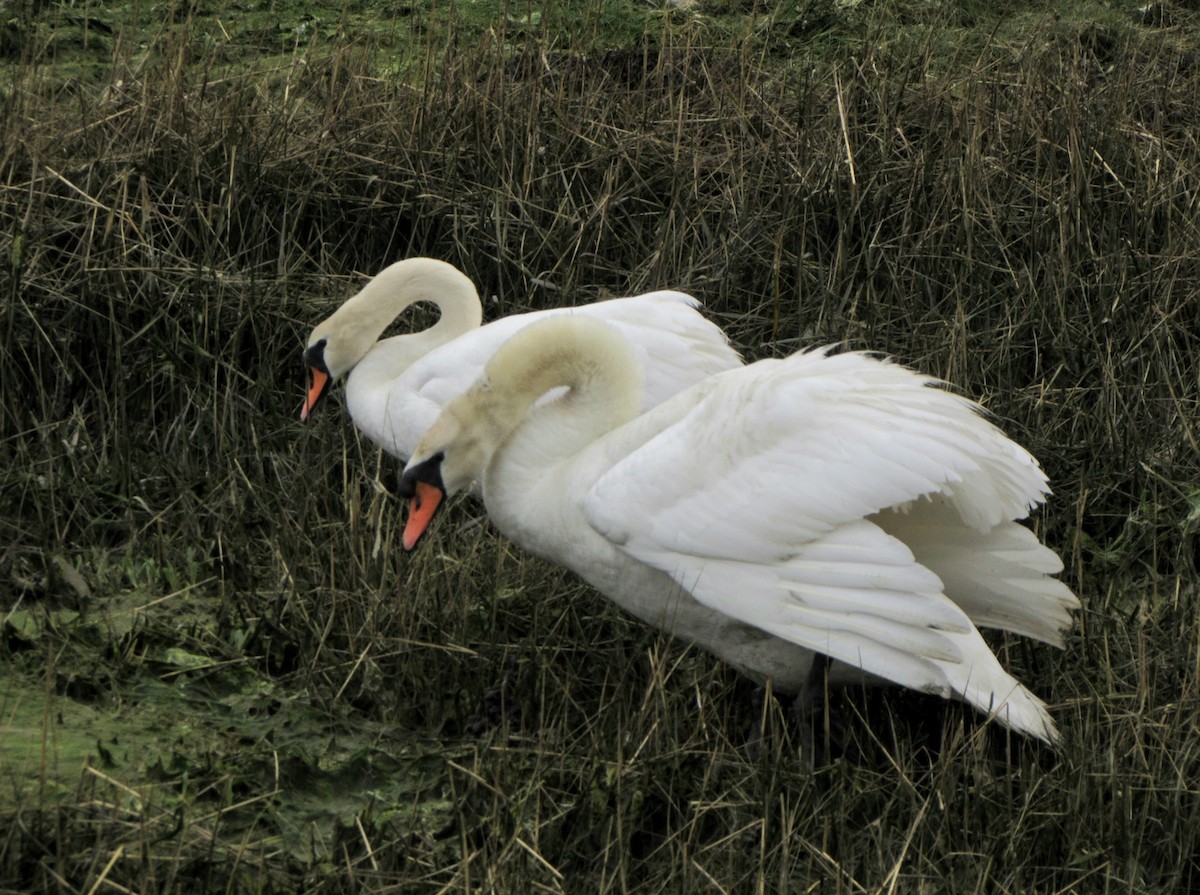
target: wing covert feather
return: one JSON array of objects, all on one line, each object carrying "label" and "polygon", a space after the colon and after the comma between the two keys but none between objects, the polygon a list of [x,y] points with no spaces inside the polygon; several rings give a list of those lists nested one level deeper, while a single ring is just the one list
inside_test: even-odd
[{"label": "wing covert feather", "polygon": [[1033,458],[978,414],[974,405],[900,366],[854,353],[830,356],[810,351],[784,360],[763,362],[718,376],[686,416],[619,460],[591,489],[584,505],[592,526],[631,553],[665,548],[692,555],[767,562],[843,524],[940,492],[968,524],[983,529],[1025,515],[1046,493],[1045,479]]}]

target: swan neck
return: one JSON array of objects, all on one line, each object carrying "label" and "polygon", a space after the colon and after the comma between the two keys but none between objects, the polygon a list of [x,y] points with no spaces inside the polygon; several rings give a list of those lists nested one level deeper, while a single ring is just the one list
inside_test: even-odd
[{"label": "swan neck", "polygon": [[[597,439],[635,417],[643,400],[643,372],[631,346],[609,326],[581,316],[563,316],[525,330],[538,341],[521,336],[510,341],[488,364],[485,380],[495,395],[496,427],[508,429],[490,465],[494,474],[525,472],[540,477],[547,468],[574,456]],[[563,394],[551,396],[547,393],[566,388]]]},{"label": "swan neck", "polygon": [[313,340],[326,333],[335,334],[345,353],[344,361],[346,370],[351,369],[376,347],[381,333],[405,310],[419,302],[430,302],[438,308],[439,318],[433,326],[421,332],[385,340],[382,345],[395,344],[399,339],[407,340],[408,347],[398,350],[410,363],[414,354],[418,356],[479,327],[482,321],[482,310],[477,291],[470,279],[450,264],[427,258],[412,258],[395,263],[376,276],[358,293],[349,299],[314,332]]},{"label": "swan neck", "polygon": [[435,333],[447,341],[482,325],[482,310],[477,291],[470,279],[451,265],[433,259],[415,258],[399,262],[387,268],[366,285],[361,292],[346,303],[345,308],[369,321],[376,339],[390,323],[413,304],[427,302],[434,304],[440,313],[437,322],[425,332],[431,335]]}]

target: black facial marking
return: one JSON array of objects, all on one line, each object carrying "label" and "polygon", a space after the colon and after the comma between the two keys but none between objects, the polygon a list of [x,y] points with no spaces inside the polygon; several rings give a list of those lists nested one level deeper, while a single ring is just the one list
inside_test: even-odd
[{"label": "black facial marking", "polygon": [[444,452],[439,452],[413,467],[406,469],[395,491],[400,498],[407,499],[415,495],[417,482],[422,482],[432,485],[444,493],[446,489],[443,483],[441,473],[441,465],[444,460]]},{"label": "black facial marking", "polygon": [[329,375],[329,371],[325,363],[324,352],[327,343],[327,339],[322,339],[304,349],[303,356],[304,363],[307,367],[314,368]]}]

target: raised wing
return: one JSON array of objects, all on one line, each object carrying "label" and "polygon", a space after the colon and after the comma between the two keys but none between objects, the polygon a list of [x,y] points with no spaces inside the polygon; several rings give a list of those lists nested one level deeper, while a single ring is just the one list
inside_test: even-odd
[{"label": "raised wing", "polygon": [[870,519],[877,513],[936,496],[950,505],[966,524],[981,531],[1022,516],[1046,494],[1046,480],[1032,457],[981,417],[973,405],[902,367],[859,354],[808,353],[757,364],[716,378],[687,414],[637,447],[598,479],[585,498],[584,511],[591,526],[630,555],[665,572],[702,603],[763,630],[915,689],[960,695],[985,711],[996,710],[1012,727],[1052,740],[1054,728],[1040,701],[1004,672],[964,612],[944,595],[940,577],[915,561],[909,548]]},{"label": "raised wing", "polygon": [[1025,515],[1048,494],[1045,477],[1033,457],[978,414],[975,404],[933,385],[935,381],[900,366],[853,352],[830,356],[816,350],[781,360],[764,361],[718,377],[686,416],[635,450],[596,483],[590,503],[606,536],[633,549],[667,549],[689,554],[769,561],[842,524],[934,494],[942,494],[967,524],[982,530]]}]

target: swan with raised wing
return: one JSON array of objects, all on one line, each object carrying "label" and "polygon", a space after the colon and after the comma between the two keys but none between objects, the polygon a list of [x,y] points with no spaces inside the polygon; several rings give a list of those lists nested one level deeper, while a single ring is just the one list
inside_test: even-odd
[{"label": "swan with raised wing", "polygon": [[[648,372],[643,404],[647,408],[714,373],[742,365],[721,329],[700,314],[698,301],[684,293],[666,290],[579,306],[512,315],[482,326],[482,307],[473,282],[454,266],[438,260],[418,257],[399,261],[386,268],[313,330],[303,354],[310,382],[300,419],[307,420],[332,383],[344,377],[346,402],[352,421],[367,437],[393,455],[407,460],[421,434],[433,423],[445,402],[465,390],[478,378],[486,361],[501,344],[523,327],[556,313],[578,313],[605,319],[633,344],[635,358]],[[380,335],[396,317],[417,302],[432,302],[441,313],[435,325],[425,330],[380,340]]]},{"label": "swan with raised wing", "polygon": [[446,497],[480,482],[487,512],[500,532],[541,558],[567,566],[634,615],[709,651],[757,679],[771,678],[779,691],[804,691],[817,654],[833,660],[829,678],[835,682],[874,676],[916,690],[964,700],[1014,730],[1054,743],[1058,732],[1043,702],[1002,668],[976,627],[998,627],[1059,646],[1079,600],[1054,574],[1062,570],[1061,560],[1019,522],[1048,495],[1047,480],[1035,459],[983,417],[979,405],[896,363],[859,353],[803,352],[717,374],[643,414],[641,367],[627,340],[603,323],[577,316],[552,318],[524,329],[493,354],[478,382],[450,402],[417,446],[401,481],[401,495],[411,498],[403,547],[413,549]]}]

